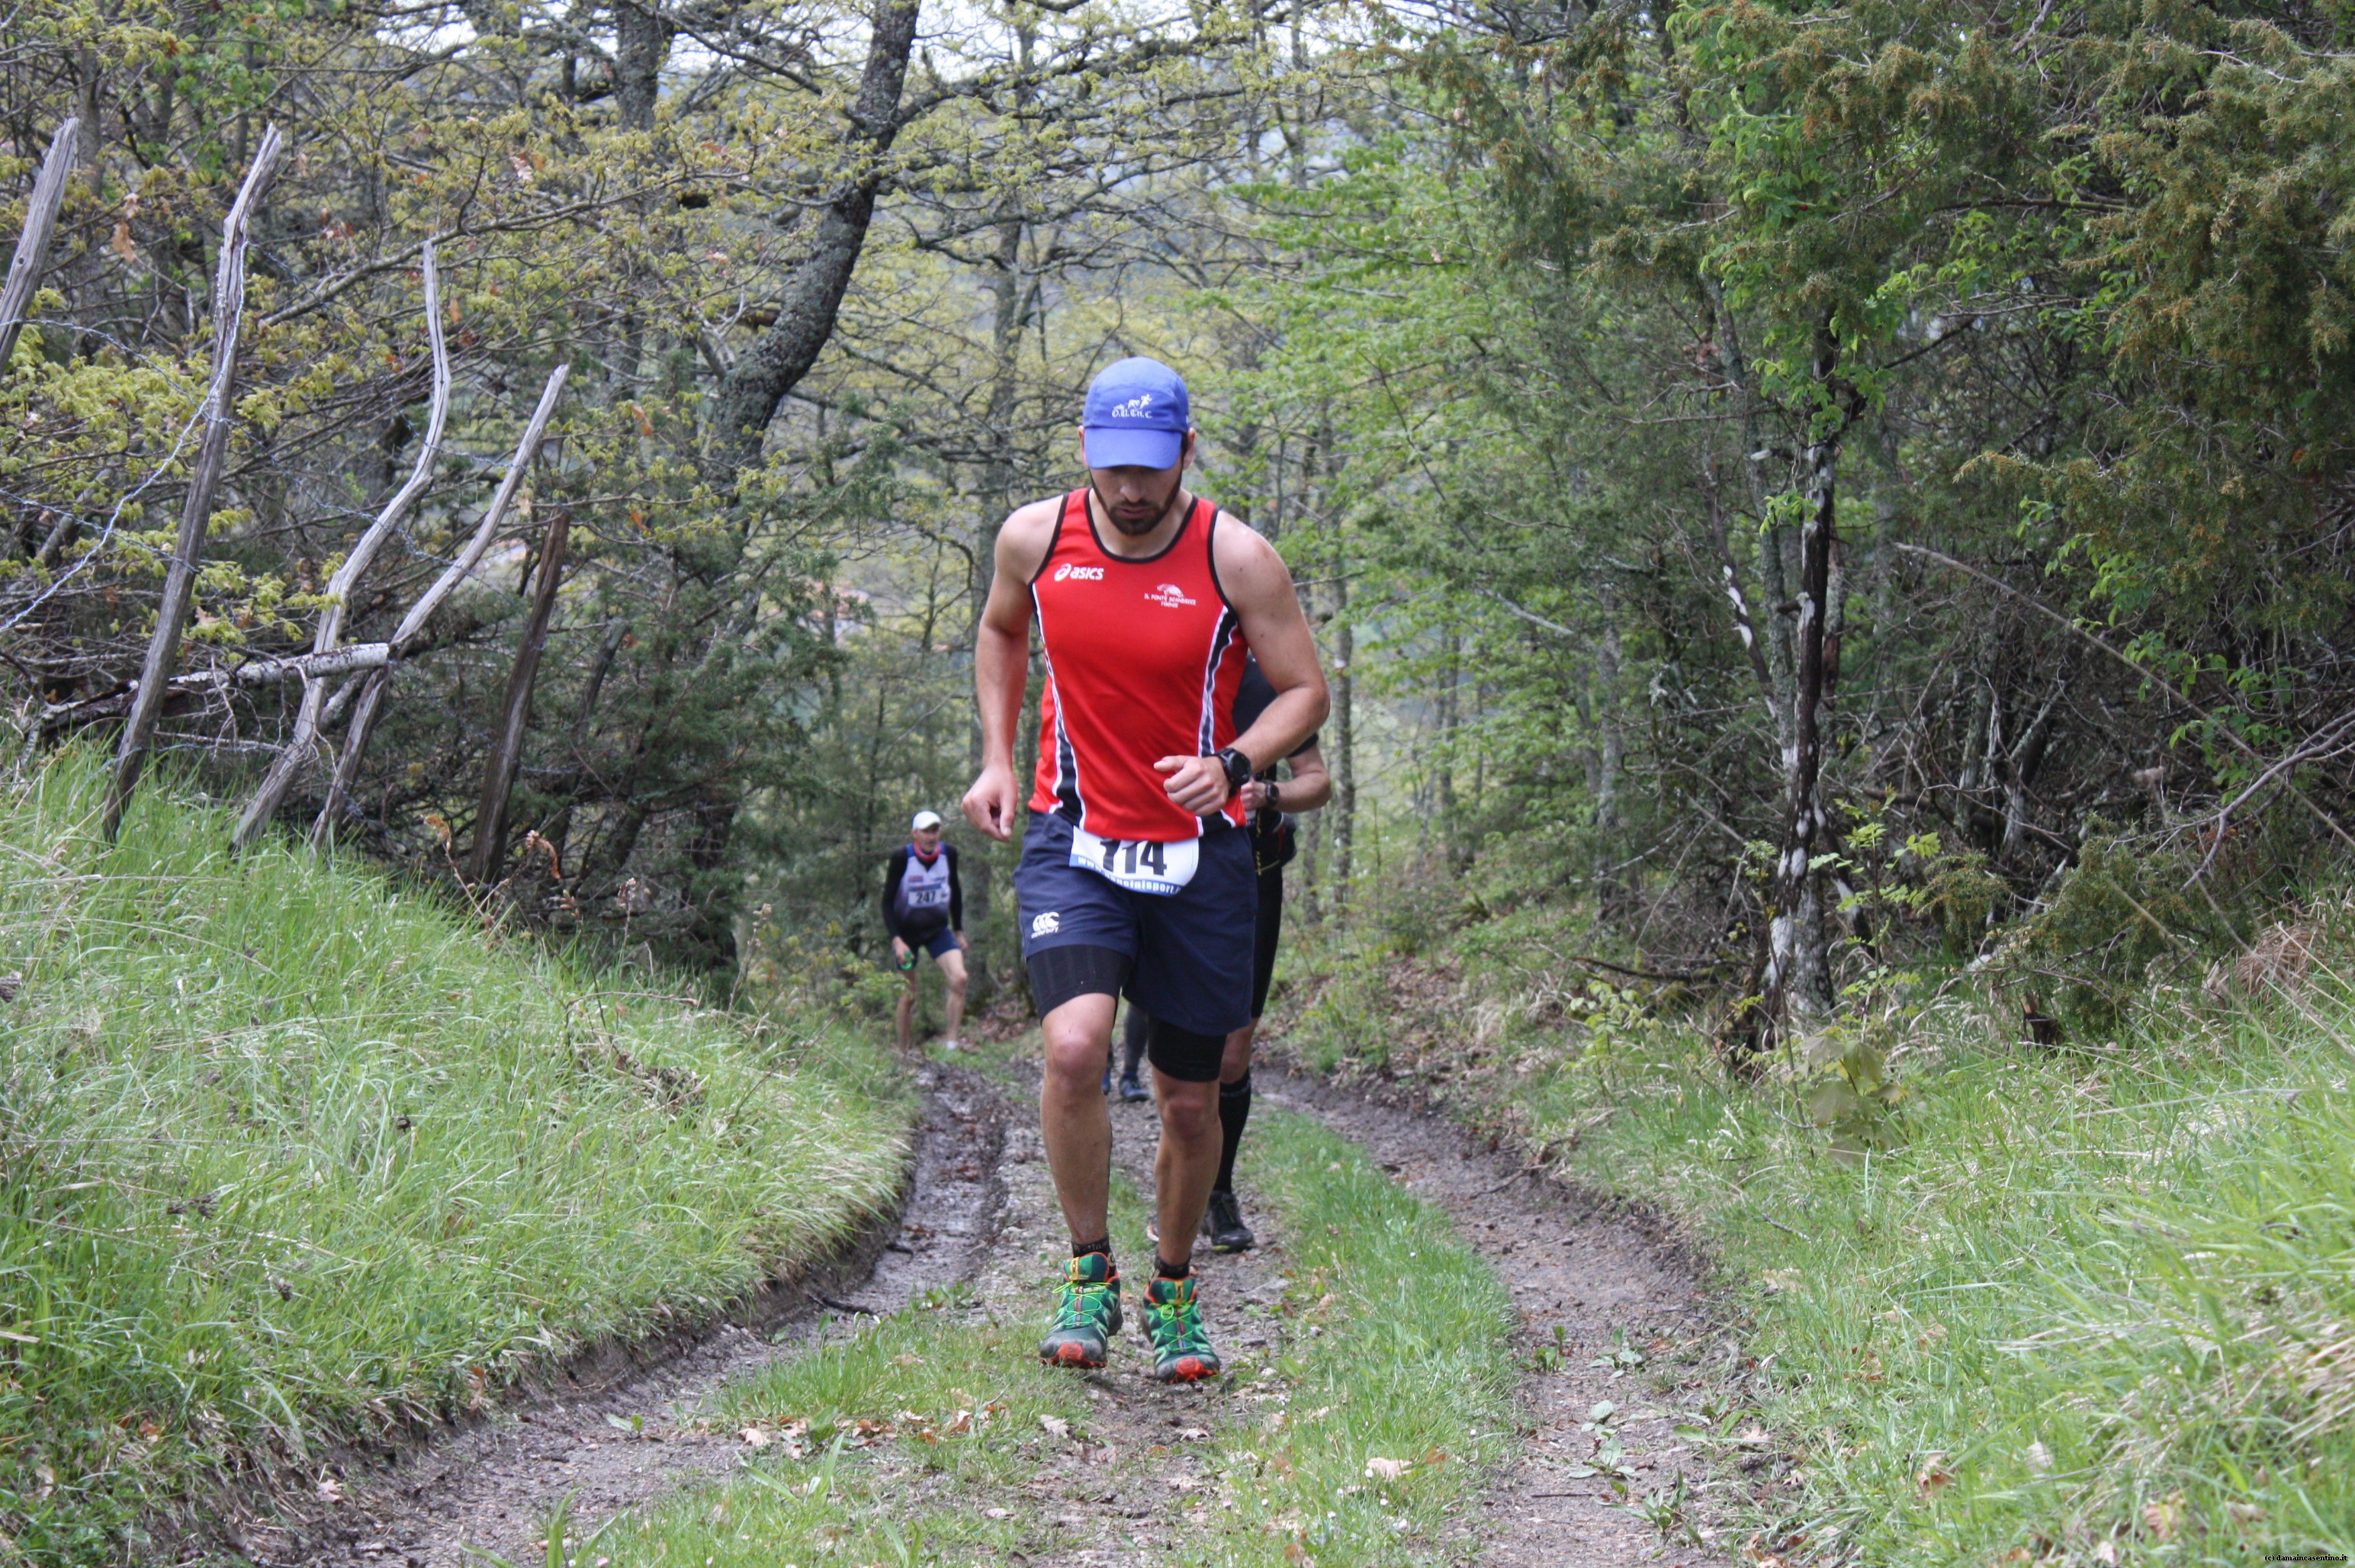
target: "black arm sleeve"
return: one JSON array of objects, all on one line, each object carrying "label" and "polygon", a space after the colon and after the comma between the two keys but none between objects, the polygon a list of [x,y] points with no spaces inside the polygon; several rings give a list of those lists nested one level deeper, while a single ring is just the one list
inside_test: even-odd
[{"label": "black arm sleeve", "polygon": [[949,926],[952,931],[961,932],[963,924],[962,889],[958,853],[954,846],[943,846],[943,851],[948,857],[948,876],[950,899],[949,914]]},{"label": "black arm sleeve", "polygon": [[897,939],[902,934],[897,910],[897,896],[900,881],[904,874],[910,851],[904,845],[894,851],[888,860],[882,900],[883,922],[888,936]]}]

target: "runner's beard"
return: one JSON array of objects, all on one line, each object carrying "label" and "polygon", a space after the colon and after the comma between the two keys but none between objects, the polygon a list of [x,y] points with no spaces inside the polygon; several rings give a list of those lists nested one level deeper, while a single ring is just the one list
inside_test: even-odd
[{"label": "runner's beard", "polygon": [[1151,534],[1167,517],[1183,492],[1182,483],[1167,501],[1147,519],[1134,523],[1124,520],[1091,476],[1089,485],[1103,513],[1118,532],[1128,538],[1140,538]]}]

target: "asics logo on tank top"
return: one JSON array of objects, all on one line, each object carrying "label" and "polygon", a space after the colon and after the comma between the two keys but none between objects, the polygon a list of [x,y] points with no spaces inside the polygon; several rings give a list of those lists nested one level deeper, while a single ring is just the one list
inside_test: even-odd
[{"label": "asics logo on tank top", "polygon": [[[1047,667],[1031,810],[1062,816],[1125,875],[1133,857],[1139,879],[1151,869],[1174,891],[1184,855],[1150,855],[1144,848],[1199,838],[1207,823],[1171,800],[1155,764],[1163,757],[1209,756],[1232,741],[1232,705],[1248,652],[1238,618],[1218,582],[1213,553],[1217,508],[1198,499],[1165,548],[1144,559],[1112,554],[1100,538],[1083,489],[1066,496],[1052,539],[1030,587]],[[1238,827],[1243,822],[1240,804],[1231,801],[1219,813]]]}]

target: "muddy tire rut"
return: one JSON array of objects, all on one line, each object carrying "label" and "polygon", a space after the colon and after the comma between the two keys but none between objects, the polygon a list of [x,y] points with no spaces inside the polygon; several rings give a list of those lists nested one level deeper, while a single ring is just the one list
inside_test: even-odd
[{"label": "muddy tire rut", "polygon": [[[1520,1391],[1528,1437],[1523,1450],[1489,1488],[1478,1525],[1482,1568],[1593,1568],[1641,1563],[1714,1568],[1730,1562],[1708,1499],[1718,1485],[1673,1430],[1686,1413],[1666,1405],[1644,1371],[1593,1365],[1630,1349],[1652,1360],[1717,1341],[1695,1258],[1656,1228],[1528,1171],[1514,1157],[1490,1152],[1440,1116],[1380,1104],[1308,1077],[1262,1065],[1253,1076],[1260,1099],[1314,1117],[1366,1150],[1407,1190],[1441,1209],[1505,1281],[1519,1317],[1514,1346],[1525,1367]],[[1627,1511],[1598,1462],[1598,1438],[1589,1415],[1605,1401],[1614,1407],[1607,1426],[1623,1449],[1632,1494],[1674,1488],[1680,1476],[1692,1500],[1684,1511],[1696,1530],[1709,1530],[1708,1545],[1679,1544]],[[1560,1368],[1538,1365],[1548,1349],[1561,1358]]]},{"label": "muddy tire rut", "polygon": [[577,1534],[684,1486],[723,1476],[750,1452],[734,1435],[704,1430],[696,1420],[706,1397],[724,1384],[748,1377],[830,1335],[847,1332],[858,1315],[894,1313],[930,1288],[972,1279],[992,1242],[1003,1195],[999,1177],[1006,1123],[1003,1098],[971,1071],[925,1069],[918,1081],[924,1104],[909,1197],[896,1222],[880,1226],[827,1265],[762,1292],[739,1318],[681,1339],[665,1359],[607,1357],[608,1366],[574,1362],[571,1378],[412,1456],[388,1477],[349,1483],[346,1502],[301,1530],[305,1544],[280,1552],[252,1531],[243,1548],[259,1562],[459,1568],[489,1552],[523,1565],[542,1561],[543,1521],[569,1495]]}]

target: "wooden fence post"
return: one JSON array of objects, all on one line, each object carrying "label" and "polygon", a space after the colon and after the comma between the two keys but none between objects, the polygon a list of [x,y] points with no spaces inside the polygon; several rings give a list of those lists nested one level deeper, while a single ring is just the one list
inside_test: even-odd
[{"label": "wooden fence post", "polygon": [[[442,447],[451,398],[452,379],[442,319],[435,247],[429,240],[422,251],[424,312],[432,351],[433,383],[427,431],[409,478],[388,501],[326,586],[330,603],[321,615],[313,653],[322,656],[335,652],[345,626],[350,597],[379,549],[429,484]],[[233,831],[232,848],[243,852],[261,837],[296,775],[314,759],[326,690],[325,678],[307,677],[292,736],[250,799]]]},{"label": "wooden fence post", "polygon": [[[497,491],[471,539],[430,588],[414,603],[389,641],[392,660],[404,655],[422,633],[432,613],[477,563],[503,521],[543,441],[547,428],[569,377],[569,364],[559,364],[551,373]],[[390,670],[389,667],[370,673],[357,700],[325,802],[311,830],[313,847],[323,848],[332,836],[336,820],[343,813],[379,713]]]},{"label": "wooden fence post", "polygon": [[27,202],[26,221],[0,293],[0,373],[5,373],[46,262],[68,178],[75,158],[80,119],[69,118],[61,124],[53,140]]},{"label": "wooden fence post", "polygon": [[136,787],[152,735],[168,692],[171,674],[190,612],[215,490],[226,461],[234,414],[233,392],[236,351],[245,301],[245,261],[250,218],[277,167],[284,144],[277,126],[267,126],[226,223],[214,290],[213,313],[216,336],[213,373],[197,414],[205,426],[159,603],[157,621],[121,740],[101,828],[110,842],[116,837],[125,805]]},{"label": "wooden fence post", "polygon": [[500,721],[486,759],[474,840],[465,871],[466,880],[476,885],[489,880],[503,859],[507,804],[520,759],[538,664],[544,648],[565,556],[570,519],[568,511],[558,510],[549,524],[527,626],[518,648]]}]

